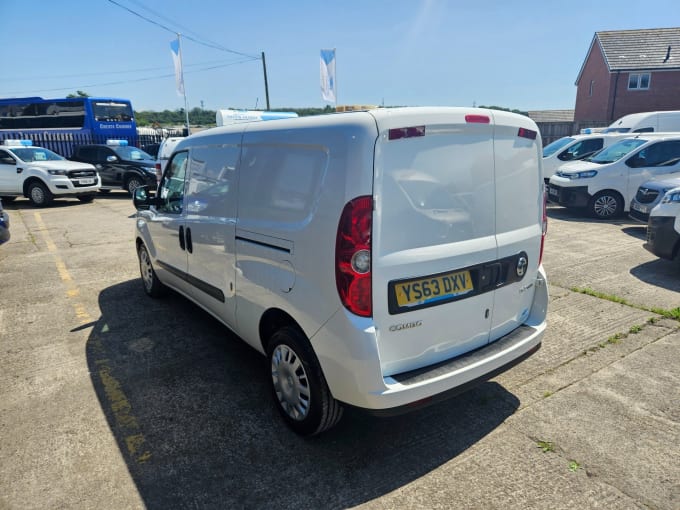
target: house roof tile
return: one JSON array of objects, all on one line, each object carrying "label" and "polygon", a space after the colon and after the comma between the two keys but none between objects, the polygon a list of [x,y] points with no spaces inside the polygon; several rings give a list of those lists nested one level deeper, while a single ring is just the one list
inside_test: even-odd
[{"label": "house roof tile", "polygon": [[610,71],[629,70],[680,69],[680,27],[676,28],[668,28],[629,30],[606,31],[596,32],[595,36],[599,43]]}]

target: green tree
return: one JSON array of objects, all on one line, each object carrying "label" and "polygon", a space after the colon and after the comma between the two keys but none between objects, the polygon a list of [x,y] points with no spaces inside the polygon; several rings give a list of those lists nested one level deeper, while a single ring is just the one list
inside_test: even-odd
[{"label": "green tree", "polygon": [[76,93],[77,94],[70,94],[65,97],[69,98],[76,98],[89,97],[91,96],[87,93],[83,91],[78,90]]}]

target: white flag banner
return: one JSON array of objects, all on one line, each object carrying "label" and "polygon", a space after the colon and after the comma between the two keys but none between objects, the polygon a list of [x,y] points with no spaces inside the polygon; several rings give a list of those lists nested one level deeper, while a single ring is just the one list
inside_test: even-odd
[{"label": "white flag banner", "polygon": [[323,100],[335,103],[337,99],[336,94],[336,68],[335,49],[330,50],[321,50],[320,57],[320,79],[322,96]]},{"label": "white flag banner", "polygon": [[181,53],[180,48],[179,37],[175,40],[171,41],[170,45],[175,69],[176,88],[178,95],[183,96],[185,92],[184,86],[182,64]]}]

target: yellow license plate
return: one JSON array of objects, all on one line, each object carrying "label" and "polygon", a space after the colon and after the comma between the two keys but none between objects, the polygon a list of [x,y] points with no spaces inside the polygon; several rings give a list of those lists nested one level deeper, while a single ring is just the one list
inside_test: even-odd
[{"label": "yellow license plate", "polygon": [[432,276],[406,282],[394,283],[394,290],[397,303],[399,307],[406,307],[434,302],[448,299],[466,294],[474,290],[474,286],[470,274],[469,270],[447,273],[442,275]]}]

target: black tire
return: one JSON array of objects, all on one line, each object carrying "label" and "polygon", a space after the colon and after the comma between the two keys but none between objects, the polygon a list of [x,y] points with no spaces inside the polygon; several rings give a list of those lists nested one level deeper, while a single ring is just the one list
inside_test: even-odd
[{"label": "black tire", "polygon": [[143,186],[145,184],[140,177],[134,175],[127,178],[125,185],[126,189],[131,196],[134,196],[134,191],[139,187]]},{"label": "black tire", "polygon": [[79,195],[77,198],[83,203],[90,203],[94,200],[95,196],[94,194],[90,194],[86,195]]},{"label": "black tire", "polygon": [[0,196],[0,200],[5,203],[8,203],[13,201],[18,197],[14,196]]},{"label": "black tire", "polygon": [[141,242],[137,250],[141,277],[145,293],[151,297],[156,298],[163,296],[166,292],[167,288],[158,278],[153,268],[150,256],[145,246]]},{"label": "black tire", "polygon": [[342,416],[343,409],[339,402],[332,397],[315,354],[305,336],[297,328],[286,326],[274,333],[267,346],[267,353],[270,369],[270,385],[275,405],[287,425],[296,433],[305,436],[316,435],[336,425]]},{"label": "black tire", "polygon": [[623,199],[618,192],[610,190],[603,190],[594,195],[591,199],[588,206],[589,213],[594,217],[600,219],[610,219],[615,218],[621,215],[623,211]]},{"label": "black tire", "polygon": [[28,197],[32,204],[37,207],[44,207],[48,205],[52,202],[53,198],[52,194],[49,190],[43,183],[38,181],[33,181],[28,187],[27,191]]}]

